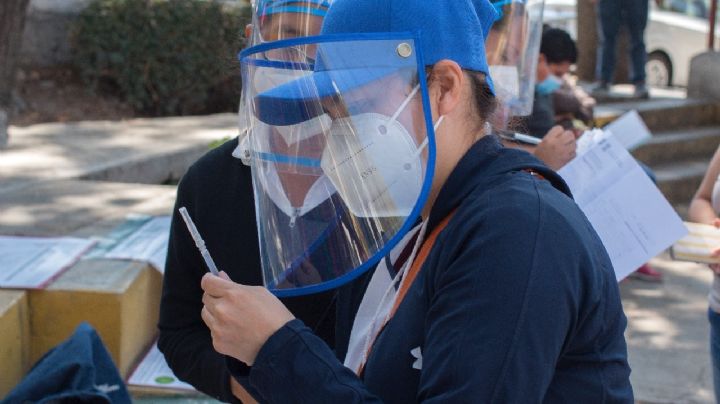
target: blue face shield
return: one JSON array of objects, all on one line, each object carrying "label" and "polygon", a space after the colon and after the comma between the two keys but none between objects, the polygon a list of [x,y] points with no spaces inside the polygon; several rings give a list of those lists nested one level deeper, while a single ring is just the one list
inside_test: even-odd
[{"label": "blue face shield", "polygon": [[[318,292],[341,286],[371,268],[395,246],[417,221],[427,199],[435,167],[434,128],[442,121],[432,122],[424,70],[442,60],[450,59],[466,70],[488,74],[484,44],[486,35],[497,14],[488,0],[464,0],[441,2],[434,0],[336,0],[329,9],[319,36],[261,43],[242,52],[240,56],[244,84],[243,102],[251,121],[247,148],[252,160],[253,178],[264,284],[278,296],[290,296]],[[486,80],[492,92],[492,78]]]},{"label": "blue face shield", "polygon": [[[242,54],[241,61],[244,76],[252,83],[268,83],[267,77],[285,77],[273,87],[249,87],[247,102],[251,110],[253,132],[249,136],[264,280],[267,287],[278,295],[297,295],[334,288],[358,276],[387,254],[416,221],[429,191],[434,170],[435,145],[424,74],[414,37],[386,33],[367,40],[349,36],[324,40],[316,38],[276,42],[249,49]],[[288,60],[265,60],[266,53],[284,46],[310,46],[316,49],[317,61],[314,65]],[[283,133],[289,126],[294,129],[287,139]],[[293,52],[274,52],[287,55]]]}]

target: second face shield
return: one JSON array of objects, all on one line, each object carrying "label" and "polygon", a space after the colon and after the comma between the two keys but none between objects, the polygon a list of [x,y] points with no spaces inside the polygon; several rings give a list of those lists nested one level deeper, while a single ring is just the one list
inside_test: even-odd
[{"label": "second face shield", "polygon": [[[532,113],[537,62],[542,31],[542,20],[544,5],[544,0],[490,0],[499,15],[499,19],[492,25],[486,41],[487,58],[497,95],[502,107],[506,109],[509,115],[516,116],[526,116]],[[504,123],[497,123],[500,127]]]},{"label": "second face shield", "polygon": [[[413,38],[397,37],[354,37],[311,38],[260,45],[243,52],[241,59],[245,84],[255,86],[246,90],[246,101],[252,121],[249,142],[251,152],[262,262],[265,284],[278,295],[305,294],[339,286],[359,275],[385,255],[416,222],[432,182],[435,147],[424,74]],[[298,55],[292,47],[300,47],[308,57],[268,59],[267,55]]]}]

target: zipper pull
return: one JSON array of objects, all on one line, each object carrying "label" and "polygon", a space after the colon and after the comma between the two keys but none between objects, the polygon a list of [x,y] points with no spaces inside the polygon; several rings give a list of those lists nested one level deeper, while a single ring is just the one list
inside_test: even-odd
[{"label": "zipper pull", "polygon": [[293,228],[295,226],[297,217],[300,215],[301,208],[293,208],[293,212],[291,218],[290,217],[289,227]]}]

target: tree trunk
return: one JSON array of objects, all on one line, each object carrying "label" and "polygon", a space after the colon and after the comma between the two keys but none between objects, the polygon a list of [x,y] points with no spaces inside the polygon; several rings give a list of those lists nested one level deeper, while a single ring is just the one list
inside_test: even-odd
[{"label": "tree trunk", "polygon": [[595,75],[597,56],[598,37],[597,28],[597,20],[595,7],[589,0],[579,0],[576,7],[577,23],[577,42],[578,52],[577,73],[580,79],[586,81],[591,81],[595,80]]},{"label": "tree trunk", "polygon": [[12,107],[12,92],[14,84],[19,51],[21,43],[23,30],[28,2],[30,0],[0,0],[0,148],[4,148],[7,144],[8,140],[7,131],[7,123]]}]

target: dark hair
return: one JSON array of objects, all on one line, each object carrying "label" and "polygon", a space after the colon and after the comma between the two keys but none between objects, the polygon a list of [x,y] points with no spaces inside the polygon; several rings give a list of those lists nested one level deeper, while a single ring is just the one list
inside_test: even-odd
[{"label": "dark hair", "polygon": [[468,70],[464,70],[464,71],[470,80],[474,97],[474,107],[478,119],[478,125],[481,122],[488,121],[491,117],[495,110],[497,105],[497,100],[486,80],[486,74],[480,72]]},{"label": "dark hair", "polygon": [[571,37],[568,32],[558,28],[548,28],[543,32],[541,41],[540,52],[541,54],[545,55],[548,63],[556,63],[569,62],[573,64],[576,63],[578,54],[575,42]]},{"label": "dark hair", "polygon": [[[475,120],[478,126],[477,130],[483,130],[484,122],[489,121],[497,106],[497,100],[486,80],[486,74],[474,70],[463,69],[463,71],[470,81],[474,98],[474,111],[472,114],[471,119]],[[432,80],[431,75],[433,66],[427,66],[425,69],[426,74],[429,78],[428,83]],[[414,87],[418,82],[417,77],[411,82]]]}]

